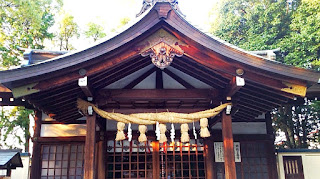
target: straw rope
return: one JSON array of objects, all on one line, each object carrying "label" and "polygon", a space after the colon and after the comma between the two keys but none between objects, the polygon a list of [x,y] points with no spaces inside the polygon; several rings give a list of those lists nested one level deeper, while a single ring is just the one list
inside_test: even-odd
[{"label": "straw rope", "polygon": [[157,120],[160,123],[177,123],[182,124],[187,123],[191,123],[194,121],[198,121],[202,118],[208,118],[213,117],[220,113],[227,105],[231,105],[231,103],[226,103],[219,106],[215,108],[199,112],[191,113],[187,114],[183,113],[168,112],[156,113],[138,113],[127,115],[119,113],[107,112],[100,109],[93,104],[89,102],[85,101],[81,99],[77,99],[77,106],[84,114],[88,114],[87,113],[88,106],[92,106],[94,111],[99,115],[104,118],[128,124],[129,123],[144,125],[149,125],[156,124]]}]

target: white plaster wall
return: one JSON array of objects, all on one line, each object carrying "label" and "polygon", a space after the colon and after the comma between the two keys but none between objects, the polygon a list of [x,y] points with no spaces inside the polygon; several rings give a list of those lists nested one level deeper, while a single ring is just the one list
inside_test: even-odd
[{"label": "white plaster wall", "polygon": [[320,177],[320,153],[315,153],[309,152],[311,153],[306,152],[302,153],[297,153],[289,152],[287,153],[278,153],[277,160],[279,179],[285,179],[285,176],[283,162],[283,156],[301,156],[302,160],[303,169],[304,173],[304,178],[307,179],[319,179]]},{"label": "white plaster wall", "polygon": [[86,134],[86,124],[42,124],[41,127],[41,131],[40,136],[43,137],[53,137],[66,136],[70,137],[71,136],[85,136]]},{"label": "white plaster wall", "polygon": [[29,173],[30,165],[29,167],[30,161],[30,157],[28,156],[21,156],[21,159],[23,164],[23,168],[17,168],[12,170],[11,175],[11,179],[28,179],[29,177]]}]

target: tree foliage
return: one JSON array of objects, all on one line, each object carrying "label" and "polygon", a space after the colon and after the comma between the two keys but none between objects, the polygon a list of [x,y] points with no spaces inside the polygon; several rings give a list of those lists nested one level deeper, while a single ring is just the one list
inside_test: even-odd
[{"label": "tree foliage", "polygon": [[43,43],[45,39],[53,39],[53,34],[48,32],[48,30],[54,23],[54,14],[61,5],[61,0],[54,1],[50,0],[0,0],[0,26],[1,24],[0,33],[0,60],[2,68],[7,69],[10,67],[19,65],[21,58],[22,52],[18,50],[18,47],[28,48],[32,48],[41,49],[45,47]]},{"label": "tree foliage", "polygon": [[101,25],[91,22],[87,24],[88,28],[89,29],[84,32],[87,38],[92,38],[94,42],[106,36],[106,33],[104,33],[104,29]]},{"label": "tree foliage", "polygon": [[[320,64],[319,60],[320,54],[320,0],[294,0],[290,2],[286,0],[222,0],[215,6],[211,15],[214,19],[212,25],[212,33],[224,40],[247,50],[268,50],[277,48],[281,48],[281,54],[276,57],[278,61],[291,65],[319,70]],[[284,132],[286,140],[283,146],[291,148],[304,148],[308,147],[311,141],[319,142],[319,117],[320,107],[318,101],[307,100],[302,104],[293,104],[284,106],[275,110],[273,114],[274,124],[275,130]]]},{"label": "tree foliage", "polygon": [[[11,110],[5,110],[4,107],[1,107],[0,119],[0,137],[2,137],[3,143],[2,145],[0,142],[0,148],[4,147],[15,148],[15,142],[19,144],[23,144],[24,146],[25,151],[28,152],[29,148],[29,143],[30,135],[29,130],[30,124],[29,115],[33,115],[33,111],[31,110],[26,109],[23,107],[15,107]],[[22,135],[17,131],[22,128]],[[13,142],[14,138],[18,140]],[[11,140],[10,142],[7,140]]]},{"label": "tree foliage", "polygon": [[[54,22],[54,14],[59,10],[62,5],[62,1],[60,0],[0,0],[0,26],[1,24],[0,33],[0,70],[20,65],[20,60],[24,57],[18,47],[36,49],[44,49],[44,39],[53,39],[53,33],[49,33],[49,28],[53,26]],[[16,142],[25,145],[25,151],[28,151],[29,147],[29,140],[30,136],[29,131],[29,120],[28,116],[33,112],[22,107],[14,107],[13,110],[5,110],[2,106],[1,110],[0,121],[0,136],[4,143],[0,144],[0,147],[8,147],[13,148],[15,144],[10,144],[9,140],[18,141]],[[16,132],[22,129],[23,137]]]},{"label": "tree foliage", "polygon": [[70,40],[74,37],[78,38],[80,36],[79,32],[79,28],[77,24],[74,20],[74,17],[71,15],[67,13],[64,13],[62,19],[59,23],[59,31],[57,35],[58,41],[59,39],[59,44],[60,50],[72,50],[75,48],[70,44]]}]

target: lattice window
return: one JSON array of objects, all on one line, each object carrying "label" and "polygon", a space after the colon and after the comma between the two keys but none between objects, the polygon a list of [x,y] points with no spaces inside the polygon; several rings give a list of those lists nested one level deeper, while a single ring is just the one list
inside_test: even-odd
[{"label": "lattice window", "polygon": [[[269,179],[269,178],[268,167],[269,169],[267,158],[267,147],[265,142],[241,142],[241,163],[236,162],[236,165],[237,179]],[[224,163],[216,163],[217,177],[217,179],[224,179]]]},{"label": "lattice window", "polygon": [[304,177],[303,171],[302,160],[301,156],[283,156],[283,161],[285,177],[287,179],[303,179]]},{"label": "lattice window", "polygon": [[84,152],[84,144],[67,144],[65,145],[43,145],[41,151],[41,179],[82,179],[83,177]]},{"label": "lattice window", "polygon": [[140,143],[135,140],[131,142],[125,141],[117,142],[113,140],[109,140],[107,143],[107,178],[132,178],[130,179],[139,178],[152,178],[153,173],[152,152],[153,150],[151,145],[151,141],[144,143]]},{"label": "lattice window", "polygon": [[189,143],[182,143],[178,140],[175,141],[175,143],[167,144],[160,144],[160,155],[159,159],[160,165],[160,177],[163,178],[181,179],[186,178],[190,178],[205,179],[205,165],[203,153],[204,149],[203,142],[202,140],[197,140],[191,139]]}]

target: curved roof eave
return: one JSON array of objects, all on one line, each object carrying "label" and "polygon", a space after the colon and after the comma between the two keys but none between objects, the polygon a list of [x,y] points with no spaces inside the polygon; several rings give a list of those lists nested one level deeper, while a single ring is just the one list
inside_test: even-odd
[{"label": "curved roof eave", "polygon": [[[39,75],[43,75],[51,73],[57,71],[62,70],[75,65],[86,62],[101,55],[105,54],[118,48],[127,43],[131,40],[136,38],[144,32],[148,30],[144,28],[144,19],[152,18],[154,19],[153,24],[154,25],[161,21],[159,18],[154,18],[156,14],[148,13],[153,9],[149,9],[144,15],[138,17],[135,21],[131,21],[120,30],[122,32],[112,34],[112,35],[107,37],[100,40],[96,43],[89,47],[52,58],[36,64],[19,68],[16,68],[4,71],[0,71],[0,83],[4,84],[24,79],[35,77]],[[139,29],[136,34],[130,33],[132,29]],[[129,41],[128,34],[130,34],[130,39]]]},{"label": "curved roof eave", "polygon": [[[5,71],[0,71],[0,83],[4,84],[24,79],[32,78],[40,75],[44,75],[68,68],[88,61],[99,56],[110,52],[135,39],[163,20],[171,28],[177,31],[202,46],[235,62],[249,66],[267,73],[271,73],[277,75],[287,78],[292,78],[312,83],[317,83],[320,77],[320,73],[315,71],[282,64],[278,62],[272,61],[239,48],[224,41],[214,36],[202,32],[187,21],[167,2],[163,2],[157,3],[152,8],[132,26],[121,33],[100,43],[86,49],[54,58],[39,64],[22,68]],[[171,8],[167,13],[171,10],[173,10],[174,17],[164,17],[162,6],[165,4]]]},{"label": "curved roof eave", "polygon": [[[295,79],[302,80],[307,82],[316,83],[320,82],[320,72],[314,70],[301,68],[290,65],[288,65],[262,57],[253,53],[240,48],[221,39],[211,34],[205,33],[195,27],[182,16],[177,12],[174,13],[179,17],[180,21],[178,23],[169,19],[165,21],[169,24],[169,25],[177,30],[183,27],[187,27],[187,31],[184,32],[180,31],[184,35],[190,38],[196,42],[207,48],[224,56],[239,63],[243,64],[276,74]],[[204,38],[199,38],[201,36]]]}]

